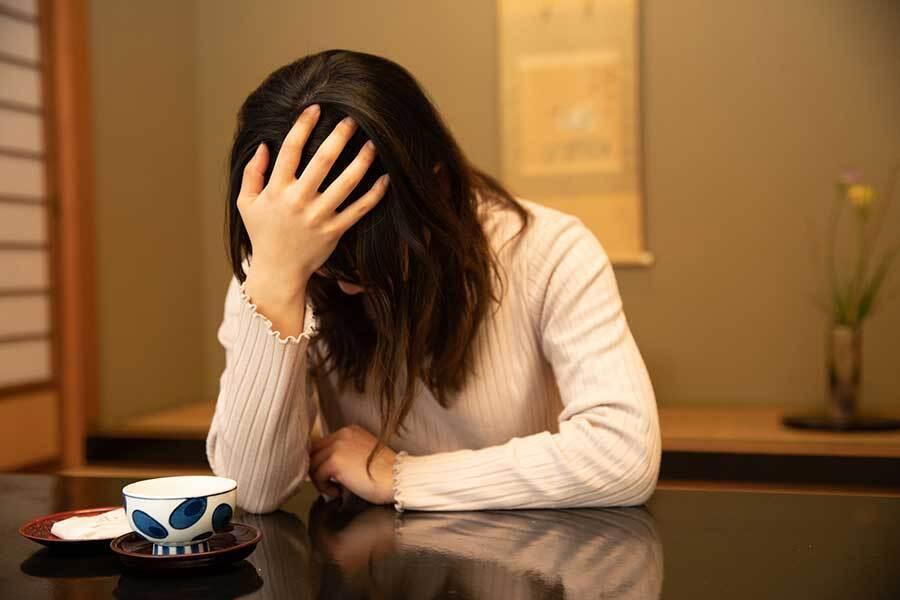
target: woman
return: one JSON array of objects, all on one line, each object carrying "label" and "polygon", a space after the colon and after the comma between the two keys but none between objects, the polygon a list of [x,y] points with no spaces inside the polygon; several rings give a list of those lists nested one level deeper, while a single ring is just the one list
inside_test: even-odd
[{"label": "woman", "polygon": [[[386,59],[359,52],[330,49],[275,70],[241,106],[231,157],[227,224],[233,273],[218,338],[227,353],[218,400],[206,443],[212,472],[238,480],[238,504],[250,512],[271,512],[293,494],[307,475],[326,497],[349,492],[375,504],[393,503],[396,509],[453,510],[630,505],[643,503],[655,489],[660,459],[660,436],[654,395],[646,368],[627,324],[610,261],[597,239],[577,217],[511,195],[501,184],[468,162],[430,101],[407,70]],[[312,439],[317,423],[326,435]]]}]

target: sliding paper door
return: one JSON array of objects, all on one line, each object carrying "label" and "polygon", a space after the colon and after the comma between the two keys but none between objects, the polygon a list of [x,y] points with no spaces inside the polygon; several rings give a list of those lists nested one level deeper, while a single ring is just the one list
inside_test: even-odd
[{"label": "sliding paper door", "polygon": [[54,381],[53,257],[52,212],[53,200],[48,192],[48,152],[45,133],[46,123],[40,16],[37,2],[21,0],[0,0],[0,468],[6,469],[51,459],[58,453],[58,396]]}]

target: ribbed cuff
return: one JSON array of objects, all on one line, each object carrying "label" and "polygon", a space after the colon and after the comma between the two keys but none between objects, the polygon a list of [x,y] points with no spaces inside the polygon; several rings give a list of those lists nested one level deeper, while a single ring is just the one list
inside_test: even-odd
[{"label": "ribbed cuff", "polygon": [[318,333],[319,322],[314,313],[312,305],[307,301],[305,309],[303,328],[299,335],[283,337],[279,331],[273,329],[273,325],[270,319],[258,312],[257,307],[246,292],[245,288],[246,280],[240,284],[240,298],[250,309],[253,318],[258,318],[262,320],[271,335],[281,344],[298,344],[301,338],[306,338],[310,340]]},{"label": "ribbed cuff", "polygon": [[401,451],[396,454],[392,472],[392,483],[395,503],[394,506],[397,511],[403,512],[404,508],[402,496],[402,492],[399,486],[399,478],[400,464],[403,459],[409,455],[406,451]]},{"label": "ribbed cuff", "polygon": [[404,452],[398,454],[394,464],[393,483],[396,509],[401,511],[405,509],[426,510],[447,510],[466,509],[493,500],[484,490],[490,489],[500,495],[515,491],[513,483],[520,481],[516,473],[512,472],[507,462],[506,450],[502,445],[478,450],[462,450],[417,456],[408,455]]}]

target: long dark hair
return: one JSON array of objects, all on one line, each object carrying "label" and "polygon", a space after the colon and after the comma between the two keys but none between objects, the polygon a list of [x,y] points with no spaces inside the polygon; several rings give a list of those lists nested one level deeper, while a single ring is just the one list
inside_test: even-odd
[{"label": "long dark hair", "polygon": [[[383,172],[391,175],[386,194],[375,207],[345,233],[321,269],[329,276],[314,275],[306,291],[320,325],[317,339],[326,345],[309,364],[316,378],[337,370],[343,383],[352,382],[361,394],[371,384],[378,392],[381,426],[377,445],[368,458],[367,470],[376,454],[403,425],[416,393],[416,379],[421,378],[444,408],[448,408],[449,392],[458,391],[472,370],[472,341],[492,302],[500,305],[503,283],[497,259],[479,219],[480,204],[511,208],[523,222],[514,239],[530,224],[529,212],[494,178],[469,163],[438,112],[413,76],[403,67],[380,56],[336,48],[310,55],[275,70],[250,94],[240,109],[231,155],[226,231],[233,273],[241,283],[247,278],[241,262],[248,256],[252,265],[252,247],[236,204],[244,167],[262,141],[271,150],[267,181],[282,141],[304,107],[318,102],[322,113],[302,152],[298,177],[321,143],[344,116],[351,115],[359,126],[318,190],[323,191],[353,159],[367,138],[374,142],[378,157],[339,210],[358,199]],[[336,278],[366,287],[364,294],[346,295],[338,289]]]}]

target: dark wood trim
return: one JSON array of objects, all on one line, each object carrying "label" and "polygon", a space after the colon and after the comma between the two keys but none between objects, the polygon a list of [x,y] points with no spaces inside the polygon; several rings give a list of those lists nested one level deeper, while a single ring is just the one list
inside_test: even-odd
[{"label": "dark wood trim", "polygon": [[19,11],[0,3],[0,15],[22,22],[32,24],[37,24],[39,21],[39,17],[35,16]]},{"label": "dark wood trim", "polygon": [[25,113],[35,115],[43,115],[43,108],[3,99],[0,99],[0,109],[3,109],[15,112]]},{"label": "dark wood trim", "polygon": [[47,461],[42,461],[35,463],[31,463],[15,469],[13,472],[17,473],[34,474],[47,474],[54,475],[58,473],[62,467],[61,463],[58,458]]},{"label": "dark wood trim", "polygon": [[185,466],[208,467],[204,440],[180,439],[176,438],[120,436],[92,433],[87,438],[86,459],[91,463],[107,460],[127,461]]},{"label": "dark wood trim", "polygon": [[51,339],[55,337],[52,331],[50,332],[14,334],[8,335],[0,335],[0,345],[11,343],[18,343],[32,341],[37,341]]},{"label": "dark wood trim", "polygon": [[46,250],[50,247],[48,242],[30,242],[4,241],[0,240],[0,251],[9,250]]},{"label": "dark wood trim", "polygon": [[41,64],[39,61],[35,61],[2,52],[0,52],[0,63],[3,63],[15,66],[36,70],[41,70]]},{"label": "dark wood trim", "polygon": [[683,481],[719,481],[776,484],[861,485],[872,485],[874,481],[883,486],[900,486],[900,458],[858,456],[825,456],[699,452],[664,451],[660,471],[660,479],[670,482]]},{"label": "dark wood trim", "polygon": [[43,103],[50,108],[46,111],[45,144],[48,155],[48,196],[56,199],[56,211],[50,211],[49,223],[52,252],[51,282],[59,291],[52,297],[54,321],[58,339],[54,345],[54,372],[58,374],[61,407],[60,418],[62,462],[67,468],[84,465],[87,425],[96,419],[98,381],[94,243],[95,237],[91,141],[91,117],[88,0],[40,0],[41,29],[45,86]]},{"label": "dark wood trim", "polygon": [[47,390],[55,388],[58,385],[54,379],[16,384],[0,388],[0,402],[5,397],[15,396],[38,391]]},{"label": "dark wood trim", "polygon": [[0,146],[0,156],[5,156],[13,158],[22,159],[35,160],[40,161],[44,160],[45,156],[43,152],[38,152],[16,148],[6,147]]},{"label": "dark wood trim", "polygon": [[18,288],[4,289],[0,288],[0,298],[12,297],[35,296],[41,296],[52,295],[54,288]]}]

